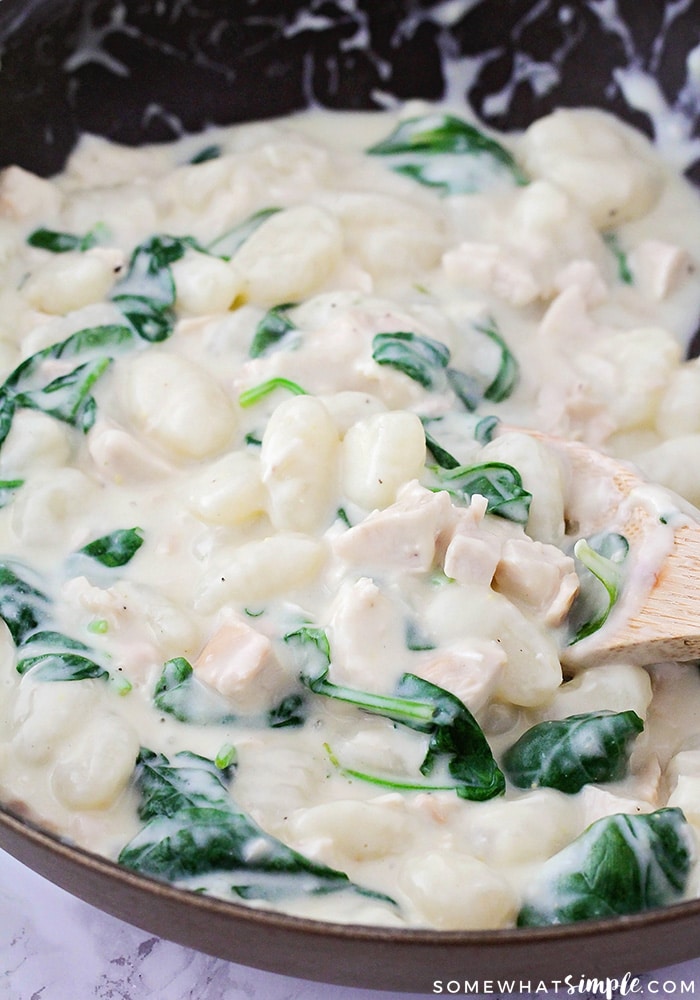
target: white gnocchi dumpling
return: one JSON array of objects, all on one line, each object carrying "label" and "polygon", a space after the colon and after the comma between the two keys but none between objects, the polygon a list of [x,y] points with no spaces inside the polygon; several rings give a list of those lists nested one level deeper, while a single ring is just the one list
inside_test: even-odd
[{"label": "white gnocchi dumpling", "polygon": [[172,265],[172,274],[176,289],[176,307],[186,314],[196,316],[224,312],[229,309],[238,294],[239,283],[229,264],[216,256],[189,250],[183,257]]},{"label": "white gnocchi dumpling", "polygon": [[537,121],[527,129],[519,143],[518,154],[525,171],[533,177],[546,178],[563,188],[576,201],[585,207],[598,228],[608,228],[645,215],[655,204],[662,188],[663,174],[650,155],[648,144],[643,136],[601,112],[591,109],[582,109],[575,112],[557,111]]},{"label": "white gnocchi dumpling", "polygon": [[357,422],[348,431],[343,440],[341,464],[342,489],[350,500],[366,510],[382,509],[394,502],[401,486],[422,474],[425,462],[425,432],[418,416],[408,411],[397,410],[377,414]]},{"label": "white gnocchi dumpling", "polygon": [[237,423],[236,408],[219,382],[201,366],[173,353],[152,350],[139,355],[128,364],[122,377],[122,397],[128,415],[139,430],[150,440],[174,456],[195,459],[205,458],[220,451],[231,442]]},{"label": "white gnocchi dumpling", "polygon": [[139,737],[134,727],[116,714],[102,710],[95,713],[81,727],[58,756],[52,771],[51,782],[54,793],[65,806],[79,810],[92,810],[109,808],[126,788],[131,778],[139,750]]},{"label": "white gnocchi dumpling", "polygon": [[189,489],[189,506],[193,513],[207,523],[214,525],[240,525],[263,513],[267,504],[267,494],[262,481],[259,456],[246,452],[234,451],[228,453],[212,464],[194,480]]},{"label": "white gnocchi dumpling", "polygon": [[269,498],[268,510],[271,521],[278,529],[314,533],[331,519],[337,496],[337,467],[340,449],[340,438],[335,422],[322,402],[313,396],[299,395],[284,401],[273,412],[263,434],[260,461],[261,478]]},{"label": "white gnocchi dumpling", "polygon": [[478,585],[466,585],[453,583],[440,588],[425,609],[425,617],[429,630],[444,641],[450,641],[462,637],[492,639],[501,645],[506,655],[506,661],[499,673],[496,693],[502,698],[516,705],[530,707],[547,704],[562,683],[562,670],[558,655],[558,647],[551,633],[537,624],[502,595]]},{"label": "white gnocchi dumpling", "polygon": [[524,486],[532,495],[526,531],[530,537],[543,543],[560,544],[564,536],[565,518],[562,470],[553,450],[529,434],[517,432],[509,432],[498,436],[483,448],[479,461],[490,462],[500,462],[511,465],[519,472]]},{"label": "white gnocchi dumpling", "polygon": [[83,252],[71,251],[50,258],[34,269],[27,280],[24,291],[27,299],[34,308],[53,315],[62,315],[102,300],[111,288],[123,263],[122,252],[97,247]]},{"label": "white gnocchi dumpling", "polygon": [[298,532],[280,531],[265,538],[248,542],[217,554],[216,564],[205,575],[198,589],[197,605],[200,610],[215,610],[230,599],[257,602],[308,583],[316,576],[324,561],[326,550],[322,541]]},{"label": "white gnocchi dumpling", "polygon": [[334,216],[321,208],[311,205],[302,205],[279,212],[271,216],[244,243],[233,258],[232,267],[240,282],[240,294],[244,299],[263,306],[272,306],[305,298],[320,288],[340,261],[343,247],[342,229]]},{"label": "white gnocchi dumpling", "polygon": [[476,858],[455,850],[435,848],[416,855],[409,855],[402,866],[400,885],[421,922],[427,921],[429,925],[441,930],[501,927],[512,923],[518,910],[519,900],[513,887],[493,869]]},{"label": "white gnocchi dumpling", "polygon": [[352,800],[338,800],[313,806],[294,815],[290,825],[292,834],[303,849],[313,849],[313,854],[320,854],[328,863],[342,865],[349,860],[354,862],[379,859],[405,850],[407,835],[407,819],[404,803],[400,796],[394,796],[385,804]]}]

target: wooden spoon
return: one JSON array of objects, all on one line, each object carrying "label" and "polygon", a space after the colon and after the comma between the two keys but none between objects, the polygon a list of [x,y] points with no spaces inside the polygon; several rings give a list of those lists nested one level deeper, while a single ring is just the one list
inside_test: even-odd
[{"label": "wooden spoon", "polygon": [[583,444],[528,431],[558,454],[562,468],[569,533],[585,537],[603,530],[615,530],[626,537],[630,545],[623,591],[602,629],[566,648],[560,657],[565,665],[580,668],[603,662],[622,661],[643,665],[668,660],[686,661],[700,659],[700,511],[670,491],[646,481],[634,466],[611,458]]}]

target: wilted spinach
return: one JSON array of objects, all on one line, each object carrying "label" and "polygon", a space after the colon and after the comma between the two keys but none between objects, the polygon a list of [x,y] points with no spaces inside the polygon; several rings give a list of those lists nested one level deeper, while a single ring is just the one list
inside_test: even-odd
[{"label": "wilted spinach", "polygon": [[269,218],[282,209],[275,207],[269,207],[256,212],[206,246],[206,251],[224,259],[231,259],[247,239]]},{"label": "wilted spinach", "polygon": [[354,885],[346,874],[309,859],[266,832],[238,807],[228,792],[234,771],[232,766],[219,769],[214,761],[188,751],[180,751],[171,758],[142,748],[136,763],[134,783],[140,797],[139,816],[146,826],[120,851],[119,863],[134,870],[173,882],[177,882],[216,873],[231,873],[231,892],[247,899],[268,899],[295,894],[315,894],[351,890],[389,900]]},{"label": "wilted spinach", "polygon": [[366,151],[371,155],[386,157],[391,168],[396,172],[408,175],[423,184],[440,189],[445,194],[467,193],[483,189],[498,180],[521,185],[527,183],[527,178],[510,153],[499,143],[471,124],[453,115],[445,114],[432,114],[403,120],[388,137]]},{"label": "wilted spinach", "polygon": [[296,303],[286,303],[274,307],[267,312],[259,322],[256,327],[249,351],[249,357],[254,358],[262,356],[281,343],[287,334],[296,329],[294,322],[288,315],[289,310],[293,308]]},{"label": "wilted spinach", "polygon": [[[0,565],[0,615],[7,625],[18,652],[17,672],[23,675],[31,671],[32,678],[41,681],[69,681],[97,678],[112,679],[109,671],[94,658],[93,650],[82,642],[50,628],[51,600],[44,592],[6,563]],[[129,682],[120,678],[113,678],[117,689],[123,694],[131,690]]]},{"label": "wilted spinach", "polygon": [[327,679],[332,655],[325,630],[306,625],[285,635],[283,640],[295,648],[300,662],[302,682],[314,693],[348,703],[430,736],[427,752],[419,770],[423,777],[429,777],[438,764],[443,765],[449,777],[447,785],[443,779],[434,785],[420,780],[402,782],[377,776],[357,775],[378,784],[434,790],[449,787],[464,799],[485,800],[500,794],[505,790],[505,781],[482,731],[467,707],[449,692],[413,674],[403,673],[392,696],[366,692],[334,684]]},{"label": "wilted spinach", "polygon": [[133,557],[145,541],[140,528],[131,528],[129,529],[119,529],[98,538],[82,547],[79,552],[99,562],[109,568],[117,568],[126,565]]},{"label": "wilted spinach", "polygon": [[649,814],[636,815],[618,814],[605,817],[592,824],[579,838],[545,862],[526,891],[524,904],[518,917],[518,926],[544,926],[631,914],[679,901],[683,897],[693,858],[689,829],[682,811],[676,808],[664,808]]},{"label": "wilted spinach", "polygon": [[436,340],[410,332],[399,331],[388,333],[378,333],[372,340],[372,357],[377,364],[389,366],[403,373],[427,389],[439,388],[444,377],[444,371],[450,359],[450,352],[447,346]]},{"label": "wilted spinach", "polygon": [[605,623],[620,594],[624,580],[624,566],[629,550],[629,543],[622,534],[609,532],[578,540],[574,547],[574,554],[581,564],[578,570],[580,589],[569,615],[569,626],[572,637],[568,644],[573,644],[599,630]]},{"label": "wilted spinach", "polygon": [[98,225],[83,236],[41,228],[34,230],[27,239],[28,244],[55,254],[59,254],[72,251],[78,251],[83,252],[98,244],[105,233],[104,226]]},{"label": "wilted spinach", "polygon": [[459,466],[452,468],[435,470],[439,484],[438,488],[446,491],[457,498],[467,502],[475,495],[481,495],[487,499],[487,512],[523,525],[527,523],[532,495],[523,486],[521,476],[515,468],[507,464],[496,462],[490,462],[472,466]]},{"label": "wilted spinach", "polygon": [[507,776],[513,784],[520,788],[550,787],[569,794],[577,793],[585,784],[616,781],[625,777],[632,742],[643,729],[643,720],[633,711],[618,712],[597,711],[539,723],[526,731],[504,754],[502,764]]}]

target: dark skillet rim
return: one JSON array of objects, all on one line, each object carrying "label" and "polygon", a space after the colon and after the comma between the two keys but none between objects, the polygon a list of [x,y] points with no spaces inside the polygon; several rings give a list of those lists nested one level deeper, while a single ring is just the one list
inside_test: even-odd
[{"label": "dark skillet rim", "polygon": [[700,897],[628,915],[541,927],[451,931],[414,927],[401,928],[356,923],[346,924],[292,915],[192,891],[131,870],[110,859],[71,842],[0,802],[0,847],[14,853],[3,843],[2,828],[10,830],[34,845],[48,850],[55,856],[75,862],[132,887],[180,904],[222,914],[233,914],[249,922],[281,929],[295,929],[323,937],[336,937],[376,941],[382,939],[393,943],[450,945],[499,946],[527,940],[548,942],[595,937],[622,929],[632,930],[654,924],[674,923],[680,918],[698,917],[697,953],[700,957]]}]

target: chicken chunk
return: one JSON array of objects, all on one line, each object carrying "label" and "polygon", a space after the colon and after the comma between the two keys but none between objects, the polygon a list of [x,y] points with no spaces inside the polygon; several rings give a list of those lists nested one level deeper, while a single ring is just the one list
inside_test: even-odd
[{"label": "chicken chunk", "polygon": [[246,714],[255,714],[269,709],[285,685],[287,678],[273,654],[271,640],[241,619],[232,617],[221,625],[201,651],[193,665],[194,672],[197,677],[217,690],[232,702],[236,710]]},{"label": "chicken chunk", "polygon": [[525,538],[512,538],[504,541],[499,562],[495,570],[494,585],[497,590],[543,619],[547,625],[554,627],[562,624],[579,589],[579,582],[572,557],[567,556],[555,546]]},{"label": "chicken chunk", "polygon": [[424,573],[432,568],[440,538],[450,530],[456,519],[455,510],[448,494],[444,492],[434,493],[413,480],[400,489],[396,502],[383,510],[373,511],[368,517],[333,541],[334,553],[348,563],[365,566],[381,566],[385,569]]}]

